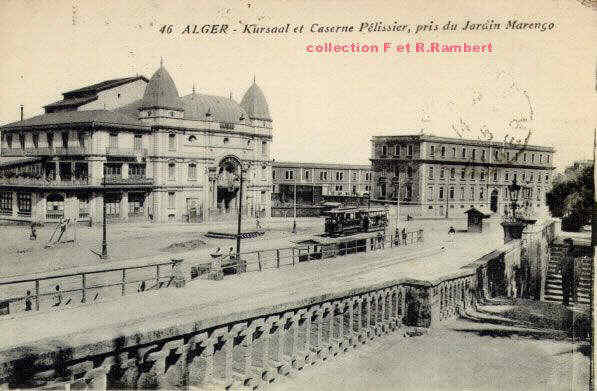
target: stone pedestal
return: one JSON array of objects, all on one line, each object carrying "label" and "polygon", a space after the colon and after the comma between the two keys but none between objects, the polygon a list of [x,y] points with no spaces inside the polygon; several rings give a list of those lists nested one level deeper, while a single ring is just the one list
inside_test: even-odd
[{"label": "stone pedestal", "polygon": [[507,243],[513,240],[522,238],[522,232],[527,224],[523,222],[519,221],[505,221],[501,223],[504,233],[504,243]]}]

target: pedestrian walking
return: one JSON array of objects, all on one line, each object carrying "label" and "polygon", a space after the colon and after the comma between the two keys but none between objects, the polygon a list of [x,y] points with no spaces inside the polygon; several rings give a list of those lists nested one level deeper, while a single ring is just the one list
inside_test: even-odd
[{"label": "pedestrian walking", "polygon": [[231,261],[235,259],[236,255],[234,251],[234,248],[231,246],[229,249],[229,258]]}]

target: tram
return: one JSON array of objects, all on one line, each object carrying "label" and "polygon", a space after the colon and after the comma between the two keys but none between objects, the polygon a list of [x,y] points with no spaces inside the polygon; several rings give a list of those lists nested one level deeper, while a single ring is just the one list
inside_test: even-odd
[{"label": "tram", "polygon": [[384,231],[388,223],[388,211],[384,208],[353,208],[349,209],[334,209],[326,213],[325,228],[325,234],[333,237],[352,234],[379,231]]}]

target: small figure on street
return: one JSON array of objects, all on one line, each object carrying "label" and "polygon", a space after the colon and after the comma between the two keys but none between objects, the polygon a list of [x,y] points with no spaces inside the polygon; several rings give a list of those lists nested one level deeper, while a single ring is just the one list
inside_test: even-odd
[{"label": "small figure on street", "polygon": [[562,277],[562,283],[563,305],[569,307],[571,298],[574,303],[576,299],[575,263],[575,260],[573,252],[573,241],[570,237],[563,240],[566,248],[564,256],[562,258],[558,266]]},{"label": "small figure on street", "polygon": [[25,311],[31,311],[32,309],[32,302],[31,291],[27,290],[25,300]]},{"label": "small figure on street", "polygon": [[36,224],[32,222],[30,228],[31,229],[30,236],[30,240],[35,240],[37,239],[37,235],[35,225]]},{"label": "small figure on street", "polygon": [[406,245],[407,239],[407,235],[406,228],[403,228],[402,231],[402,239],[403,245]]},{"label": "small figure on street", "polygon": [[231,261],[235,259],[236,255],[234,251],[234,248],[231,246],[229,249],[229,257]]},{"label": "small figure on street", "polygon": [[450,242],[453,242],[454,240],[455,234],[456,232],[453,226],[450,226],[448,233],[449,233],[449,238]]},{"label": "small figure on street", "polygon": [[60,287],[61,286],[57,285],[55,287],[55,293],[53,297],[54,298],[54,302],[53,307],[57,307],[61,305],[62,303],[62,294],[60,291]]},{"label": "small figure on street", "polygon": [[138,289],[138,293],[144,292],[146,288],[146,284],[145,281],[142,281]]},{"label": "small figure on street", "polygon": [[259,218],[259,217],[257,214],[256,221],[256,229],[261,229],[261,224]]}]

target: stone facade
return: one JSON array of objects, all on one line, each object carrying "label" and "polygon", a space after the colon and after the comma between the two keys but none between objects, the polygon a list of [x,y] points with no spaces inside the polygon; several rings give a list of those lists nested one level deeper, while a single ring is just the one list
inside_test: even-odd
[{"label": "stone facade", "polygon": [[402,212],[415,216],[435,218],[447,217],[463,217],[465,211],[471,207],[503,214],[511,208],[507,188],[515,179],[518,184],[529,188],[528,194],[524,194],[521,207],[529,213],[545,213],[545,194],[551,187],[551,172],[553,168],[553,148],[538,146],[511,144],[499,142],[439,137],[428,135],[406,135],[402,136],[375,136],[372,140],[372,151],[371,158],[375,181],[373,193],[376,199],[391,201],[399,198]]},{"label": "stone facade", "polygon": [[301,162],[278,162],[274,161],[272,167],[272,176],[274,197],[280,205],[294,202],[294,187],[296,186],[298,204],[313,204],[325,199],[334,198],[345,199],[361,197],[365,194],[371,192],[373,183],[371,165],[334,164]]},{"label": "stone facade", "polygon": [[0,169],[0,218],[16,220],[54,221],[63,217],[100,223],[104,201],[109,219],[117,221],[198,222],[214,219],[234,218],[238,210],[240,161],[243,173],[243,211],[245,216],[269,216],[271,200],[271,163],[269,150],[272,138],[272,122],[264,95],[255,82],[246,92],[240,105],[231,98],[192,93],[181,97],[168,72],[162,65],[151,78],[137,77],[111,80],[64,93],[64,99],[46,106],[44,114],[0,127],[2,135]]}]

